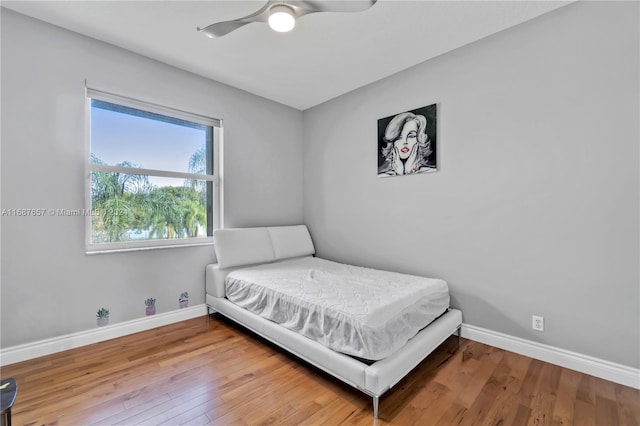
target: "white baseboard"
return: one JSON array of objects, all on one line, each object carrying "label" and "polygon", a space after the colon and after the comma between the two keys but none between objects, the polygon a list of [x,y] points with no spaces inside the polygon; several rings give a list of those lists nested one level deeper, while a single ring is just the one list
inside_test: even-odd
[{"label": "white baseboard", "polygon": [[0,350],[0,366],[3,366],[87,345],[147,330],[193,318],[206,315],[207,311],[206,304],[195,306],[149,316],[111,325],[104,326],[93,329],[16,346]]},{"label": "white baseboard", "polygon": [[[640,389],[640,369],[630,367],[570,351],[466,324],[462,324],[462,337],[520,354],[624,385]],[[206,304],[191,307],[106,326],[31,343],[16,346],[0,350],[0,366],[7,365],[107,340],[206,315],[207,311]]]},{"label": "white baseboard", "polygon": [[540,360],[604,379],[640,390],[640,369],[630,367],[589,356],[512,336],[466,324],[462,324],[462,337]]}]

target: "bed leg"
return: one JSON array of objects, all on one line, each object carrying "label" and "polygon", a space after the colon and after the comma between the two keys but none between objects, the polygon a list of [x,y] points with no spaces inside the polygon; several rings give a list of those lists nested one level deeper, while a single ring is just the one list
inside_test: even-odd
[{"label": "bed leg", "polygon": [[375,419],[378,419],[379,407],[379,396],[373,396],[373,414]]},{"label": "bed leg", "polygon": [[209,306],[207,304],[207,326],[209,326],[211,319],[211,315],[216,313],[216,311]]},{"label": "bed leg", "polygon": [[462,330],[460,325],[457,330],[458,338],[458,350],[461,346],[462,342]]}]

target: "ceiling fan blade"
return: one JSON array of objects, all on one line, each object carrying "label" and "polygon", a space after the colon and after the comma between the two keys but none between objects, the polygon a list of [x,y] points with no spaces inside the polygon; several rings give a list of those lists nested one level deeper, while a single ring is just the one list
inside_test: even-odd
[{"label": "ceiling fan blade", "polygon": [[267,2],[263,7],[254,13],[251,14],[244,17],[233,20],[215,23],[203,28],[198,27],[197,30],[212,38],[221,37],[247,24],[254,22],[266,22],[268,18],[268,11],[271,5],[271,2]]},{"label": "ceiling fan blade", "polygon": [[347,0],[343,1],[331,0],[295,0],[297,1],[284,2],[306,10],[309,12],[357,12],[366,10],[373,6],[378,0]]},{"label": "ceiling fan blade", "polygon": [[216,23],[210,25],[204,28],[198,28],[198,31],[203,33],[211,38],[221,37],[241,27],[250,23],[251,22],[245,22],[234,20],[236,21],[228,21]]}]

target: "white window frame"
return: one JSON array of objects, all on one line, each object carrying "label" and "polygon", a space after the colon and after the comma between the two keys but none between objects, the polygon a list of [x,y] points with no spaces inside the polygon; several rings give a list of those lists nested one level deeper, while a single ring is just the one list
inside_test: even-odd
[{"label": "white window frame", "polygon": [[[213,230],[220,228],[222,221],[222,191],[220,179],[222,162],[220,158],[222,151],[222,120],[180,110],[102,91],[86,87],[86,114],[85,183],[86,187],[85,196],[86,212],[92,212],[91,173],[95,171],[126,173],[133,173],[143,175],[174,178],[206,180],[212,182],[213,193],[212,198],[213,211],[208,212],[212,217]],[[205,175],[143,168],[132,168],[91,163],[91,99],[103,101],[188,121],[213,127],[213,173]],[[86,254],[90,254],[133,251],[178,247],[187,247],[207,245],[213,245],[213,237],[186,238],[119,242],[94,244],[91,240],[92,232],[92,219],[90,214],[85,214],[85,246]]]}]

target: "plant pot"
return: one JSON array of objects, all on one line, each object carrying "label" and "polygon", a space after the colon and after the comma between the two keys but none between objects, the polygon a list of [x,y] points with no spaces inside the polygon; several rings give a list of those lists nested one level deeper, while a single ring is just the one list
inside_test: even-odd
[{"label": "plant pot", "polygon": [[179,300],[179,307],[180,309],[185,308],[189,306],[189,301],[188,299],[186,300]]},{"label": "plant pot", "polygon": [[146,309],[146,316],[153,315],[156,313],[155,306],[147,306]]},{"label": "plant pot", "polygon": [[109,317],[97,317],[96,322],[98,327],[108,325],[109,319]]}]

